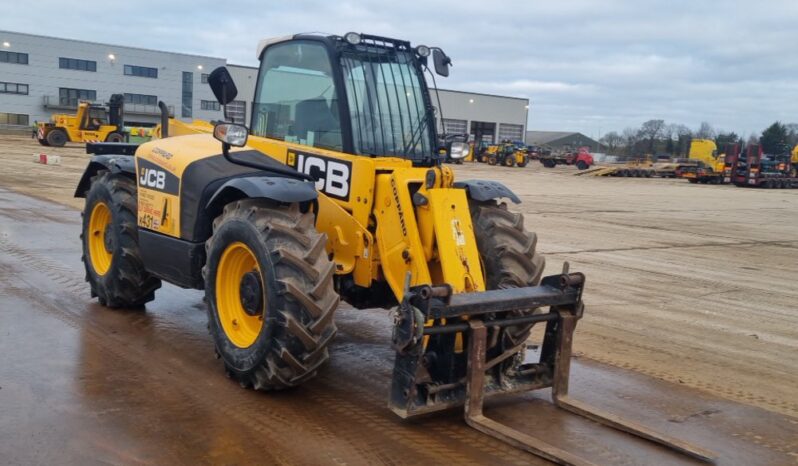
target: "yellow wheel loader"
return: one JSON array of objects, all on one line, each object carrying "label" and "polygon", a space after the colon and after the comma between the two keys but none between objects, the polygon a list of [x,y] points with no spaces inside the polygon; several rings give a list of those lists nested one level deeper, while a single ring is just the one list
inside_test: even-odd
[{"label": "yellow wheel loader", "polygon": [[113,94],[106,106],[84,102],[79,102],[76,115],[62,114],[56,114],[52,116],[50,122],[40,122],[37,126],[37,138],[39,143],[44,146],[62,147],[68,142],[80,142],[84,143],[101,142],[122,142],[126,140],[123,121],[124,110],[124,98],[122,94]]},{"label": "yellow wheel loader", "polygon": [[[334,313],[341,299],[360,309],[394,308],[394,332],[386,340],[396,352],[388,407],[403,418],[465,405],[466,421],[475,428],[553,461],[574,464],[581,460],[538,439],[507,428],[484,416],[482,406],[484,397],[550,387],[558,406],[702,458],[708,453],[567,398],[572,335],[583,310],[584,275],[567,271],[542,278],[544,261],[536,250],[537,236],[526,228],[523,216],[510,210],[504,200],[520,203],[516,195],[501,183],[485,180],[456,181],[453,172],[442,160],[466,157],[468,145],[453,142],[442,156],[438,147],[433,108],[423,73],[429,69],[447,77],[450,61],[442,50],[388,38],[351,33],[340,36],[302,34],[260,42],[257,55],[261,62],[249,128],[225,122],[182,124],[163,116],[159,139],[143,144],[89,144],[93,157],[75,192],[84,199],[83,258],[92,294],[109,307],[140,306],[152,299],[162,280],[206,292],[210,335],[227,373],[245,386],[260,390],[283,390],[310,380],[329,357],[328,347],[336,332]],[[236,98],[237,89],[225,67],[212,71],[208,82],[222,106]],[[533,325],[545,325],[545,336],[537,362],[524,362],[526,343]]]}]

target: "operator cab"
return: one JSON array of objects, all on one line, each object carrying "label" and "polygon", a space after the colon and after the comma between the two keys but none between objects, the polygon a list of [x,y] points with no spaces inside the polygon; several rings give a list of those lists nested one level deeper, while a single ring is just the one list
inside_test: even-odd
[{"label": "operator cab", "polygon": [[81,122],[80,127],[81,130],[95,131],[100,129],[101,126],[107,124],[108,118],[107,112],[105,108],[101,106],[89,105],[89,106]]},{"label": "operator cab", "polygon": [[410,158],[415,164],[429,165],[439,162],[435,113],[423,73],[427,68],[428,57],[432,54],[437,73],[447,77],[450,60],[440,49],[423,46],[411,47],[410,42],[348,32],[346,36],[303,34],[262,41],[257,50],[261,62],[254,98],[250,130],[253,135],[356,155]]}]

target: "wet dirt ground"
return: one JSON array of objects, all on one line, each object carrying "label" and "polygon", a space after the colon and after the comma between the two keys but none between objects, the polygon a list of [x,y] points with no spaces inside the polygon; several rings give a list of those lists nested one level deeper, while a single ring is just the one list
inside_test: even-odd
[{"label": "wet dirt ground", "polygon": [[[78,202],[69,199],[86,160],[81,148],[49,150],[63,156],[62,166],[50,167],[30,163],[31,154],[40,149],[22,138],[0,138],[0,361],[0,464],[190,463],[368,464],[542,464],[546,463],[468,428],[457,411],[409,422],[400,420],[385,407],[393,358],[388,344],[391,320],[386,310],[357,311],[343,306],[337,314],[339,334],[331,350],[332,361],[316,379],[295,390],[270,395],[244,390],[224,376],[207,333],[203,294],[165,285],[144,311],[108,311],[89,297],[80,259]],[[572,396],[717,452],[722,464],[798,464],[798,338],[796,334],[798,192],[752,191],[720,186],[689,186],[674,180],[584,179],[560,168],[549,172],[534,164],[523,170],[477,166],[458,168],[459,177],[500,178],[523,197],[527,223],[540,234],[539,248],[548,255],[548,273],[555,273],[564,259],[588,275],[587,312],[576,333],[577,358],[572,369]],[[553,408],[545,391],[489,402],[486,414],[599,464],[693,464],[689,459]]]}]

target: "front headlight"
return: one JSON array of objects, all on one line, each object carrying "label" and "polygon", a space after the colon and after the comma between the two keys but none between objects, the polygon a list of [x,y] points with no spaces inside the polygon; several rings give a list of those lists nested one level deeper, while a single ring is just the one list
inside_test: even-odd
[{"label": "front headlight", "polygon": [[216,139],[235,147],[241,147],[247,144],[246,143],[248,138],[248,130],[245,126],[229,123],[220,123],[215,125],[213,134]]},{"label": "front headlight", "polygon": [[450,155],[449,153],[450,158],[457,160],[460,159],[464,159],[468,154],[470,149],[468,144],[463,142],[454,142],[451,144]]}]

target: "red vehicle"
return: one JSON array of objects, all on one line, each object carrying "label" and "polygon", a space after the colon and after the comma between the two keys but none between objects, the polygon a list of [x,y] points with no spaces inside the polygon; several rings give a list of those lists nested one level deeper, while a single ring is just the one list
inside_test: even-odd
[{"label": "red vehicle", "polygon": [[580,170],[584,170],[593,165],[594,161],[593,156],[589,153],[589,148],[585,146],[586,147],[581,147],[576,151],[566,151],[565,153],[542,155],[538,158],[544,167],[551,168],[559,164],[570,165],[575,165]]},{"label": "red vehicle", "polygon": [[764,154],[760,145],[751,143],[748,147],[744,156],[739,157],[732,171],[731,180],[736,186],[744,186],[770,188],[798,188],[798,174],[792,165],[790,153],[776,155]]}]

